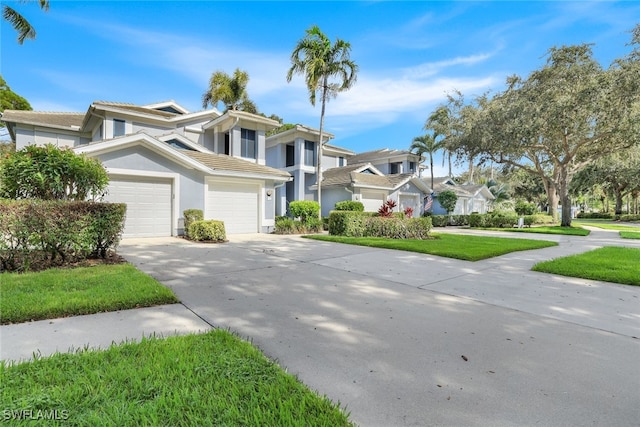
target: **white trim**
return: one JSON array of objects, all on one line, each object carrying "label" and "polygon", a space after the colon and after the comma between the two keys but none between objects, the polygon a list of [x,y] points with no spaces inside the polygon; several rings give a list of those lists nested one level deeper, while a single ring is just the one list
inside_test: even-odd
[{"label": "white trim", "polygon": [[171,179],[172,191],[172,213],[171,223],[172,225],[171,236],[178,236],[178,227],[180,192],[180,175],[177,173],[164,172],[148,171],[114,168],[108,168],[107,166],[106,170],[109,176],[136,177],[143,177],[154,178]]}]

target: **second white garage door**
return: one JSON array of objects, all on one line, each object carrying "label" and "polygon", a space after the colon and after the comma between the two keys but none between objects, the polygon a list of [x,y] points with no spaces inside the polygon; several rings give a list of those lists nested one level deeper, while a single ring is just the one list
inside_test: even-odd
[{"label": "second white garage door", "polygon": [[209,190],[207,196],[207,205],[205,218],[224,221],[226,234],[253,233],[258,232],[259,204],[259,195],[260,188],[258,184],[229,182],[225,181],[215,181],[213,180],[209,182]]},{"label": "second white garage door", "polygon": [[123,237],[150,237],[171,236],[172,226],[172,181],[169,179],[146,177],[111,176],[105,201],[111,202],[126,203],[127,207],[125,226]]},{"label": "second white garage door", "polygon": [[387,194],[386,192],[374,191],[361,191],[361,202],[363,203],[365,212],[377,212],[386,200]]}]

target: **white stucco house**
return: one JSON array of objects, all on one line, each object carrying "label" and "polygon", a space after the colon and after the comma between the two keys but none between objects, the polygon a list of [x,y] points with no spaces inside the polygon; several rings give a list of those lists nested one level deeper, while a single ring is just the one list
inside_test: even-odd
[{"label": "white stucco house", "polygon": [[[492,201],[496,199],[485,184],[457,184],[451,177],[434,177],[434,202],[431,210],[434,215],[447,215],[446,210],[442,208],[438,202],[437,195],[441,192],[446,190],[453,191],[458,197],[454,211],[451,213],[454,215],[468,215],[475,212],[482,214],[486,213],[490,210]],[[423,178],[424,183],[430,183],[430,178]]]},{"label": "white stucco house", "polygon": [[[376,212],[389,198],[397,202],[396,211],[401,212],[408,207],[413,208],[413,217],[418,217],[423,213],[422,202],[424,195],[430,193],[430,188],[420,179],[415,174],[409,173],[385,175],[370,163],[358,164],[329,169],[324,172],[322,187],[322,215],[327,216],[337,202],[345,200],[360,201],[367,212]],[[317,190],[315,184],[312,189]]]},{"label": "white stucco house", "polygon": [[124,237],[172,236],[183,233],[183,210],[194,208],[203,210],[205,219],[224,220],[227,234],[271,232],[275,224],[276,188],[283,186],[292,179],[290,173],[266,165],[266,133],[280,125],[277,121],[240,111],[229,111],[223,114],[215,109],[191,113],[173,101],[141,106],[130,104],[96,101],[83,113],[60,113],[6,110],[2,118],[18,150],[29,144],[64,146],[100,160],[109,174],[110,181],[105,201],[127,203],[127,214]]},{"label": "white stucco house", "polygon": [[[304,200],[317,200],[316,186],[317,182],[317,158],[319,139],[319,130],[297,124],[291,128],[266,137],[266,159],[267,165],[290,173],[293,178],[284,185],[276,189],[276,215],[286,215],[288,211],[288,205],[291,201]],[[347,157],[354,155],[355,152],[326,143],[333,138],[332,134],[323,132],[324,143],[322,152],[321,167],[323,171],[333,168],[347,166]]]}]

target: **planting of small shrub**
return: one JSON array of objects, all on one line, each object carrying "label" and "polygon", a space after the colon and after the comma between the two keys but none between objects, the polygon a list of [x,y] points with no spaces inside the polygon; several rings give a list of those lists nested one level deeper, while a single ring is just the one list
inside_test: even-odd
[{"label": "planting of small shrub", "polygon": [[204,220],[203,210],[198,209],[188,209],[183,212],[184,220],[184,229],[186,237],[189,237],[188,231],[191,224],[196,221],[200,221]]},{"label": "planting of small shrub", "polygon": [[577,218],[584,219],[613,219],[613,214],[605,212],[580,212],[577,214]]},{"label": "planting of small shrub", "polygon": [[297,224],[300,223],[293,220],[293,219],[285,216],[281,216],[276,218],[275,223],[275,234],[298,234],[298,229]]},{"label": "planting of small shrub", "polygon": [[433,215],[430,217],[432,222],[433,227],[444,227],[447,225],[449,217],[446,215]]},{"label": "planting of small shrub", "polygon": [[530,203],[523,200],[517,200],[514,207],[516,213],[521,216],[529,215],[533,215],[534,214],[536,210],[536,206],[534,203]]},{"label": "planting of small shrub", "polygon": [[351,237],[374,237],[397,238],[424,239],[428,238],[432,225],[430,217],[415,218],[403,219],[403,213],[396,213],[389,217],[376,216],[374,213],[366,212],[338,211],[331,211],[329,218],[329,234]]},{"label": "planting of small shrub", "polygon": [[485,214],[472,213],[469,217],[469,226],[473,228],[480,227],[485,227],[487,215]]},{"label": "planting of small shrub", "polygon": [[633,222],[640,221],[640,215],[636,214],[626,214],[617,216],[616,215],[616,219],[620,221],[627,222]]},{"label": "planting of small shrub", "polygon": [[497,211],[497,212],[490,213],[486,219],[486,227],[497,228],[508,228],[512,227],[518,223],[518,217],[515,213],[509,212]]},{"label": "planting of small shrub", "polygon": [[289,205],[289,210],[292,217],[296,218],[300,218],[301,222],[305,223],[308,218],[318,218],[320,209],[318,202],[312,201],[292,201]]},{"label": "planting of small shrub", "polygon": [[189,226],[188,235],[191,240],[199,241],[218,242],[226,242],[226,232],[224,222],[216,220],[201,220],[192,222]]},{"label": "planting of small shrub", "polygon": [[363,212],[364,210],[364,204],[358,201],[344,200],[346,201],[341,201],[336,203],[335,206],[335,210],[342,211],[356,211]]},{"label": "planting of small shrub", "polygon": [[366,219],[375,215],[374,213],[368,212],[344,211],[331,211],[329,217],[329,235],[338,235],[352,237],[361,237],[363,236]]},{"label": "planting of small shrub", "polygon": [[455,226],[468,226],[469,224],[469,215],[451,215],[450,218],[450,223],[448,224]]},{"label": "planting of small shrub", "polygon": [[81,261],[90,258],[106,258],[108,252],[116,247],[119,242],[124,226],[126,208],[125,204],[100,203],[81,201],[44,200],[1,200],[0,205],[0,271],[17,271],[37,270]]}]

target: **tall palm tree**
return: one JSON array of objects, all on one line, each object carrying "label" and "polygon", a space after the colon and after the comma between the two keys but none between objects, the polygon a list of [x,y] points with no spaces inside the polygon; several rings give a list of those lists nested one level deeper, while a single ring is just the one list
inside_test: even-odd
[{"label": "tall palm tree", "polygon": [[210,105],[214,107],[220,102],[224,103],[225,107],[225,111],[232,110],[240,110],[252,113],[257,113],[257,107],[249,98],[246,89],[249,79],[248,73],[237,68],[231,76],[222,71],[216,71],[211,75],[208,89],[204,93],[202,97],[203,109]]},{"label": "tall palm tree", "polygon": [[309,93],[309,100],[314,107],[316,100],[316,93],[320,91],[321,101],[321,108],[317,162],[317,195],[320,206],[320,216],[322,215],[321,202],[321,191],[322,173],[321,164],[324,139],[323,131],[326,102],[331,98],[335,98],[337,94],[352,87],[356,80],[358,68],[357,64],[350,59],[351,44],[338,38],[333,45],[328,37],[315,25],[307,30],[305,35],[296,45],[291,55],[291,66],[287,74],[287,82],[291,81],[294,74],[305,74],[305,80]]},{"label": "tall palm tree", "polygon": [[439,151],[445,147],[443,140],[438,142],[433,134],[426,134],[423,136],[415,137],[412,142],[410,147],[410,151],[414,152],[420,156],[426,153],[429,155],[430,166],[431,182],[431,188],[433,191],[434,183],[433,160],[435,153]]},{"label": "tall palm tree", "polygon": [[[28,21],[21,14],[11,7],[6,4],[2,6],[2,11],[3,19],[10,23],[18,33],[18,43],[22,45],[25,39],[35,39],[36,35],[36,31]],[[23,3],[38,2],[41,9],[48,12],[49,6],[49,0],[22,0]]]},{"label": "tall palm tree", "polygon": [[452,134],[451,123],[449,111],[446,106],[440,106],[429,116],[424,125],[424,130],[432,130],[435,138],[441,136],[440,142],[442,143],[441,149],[445,152],[442,165],[446,165],[444,161],[448,159],[448,165],[449,177],[452,177],[452,153],[447,144],[448,140],[448,136]]}]

